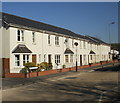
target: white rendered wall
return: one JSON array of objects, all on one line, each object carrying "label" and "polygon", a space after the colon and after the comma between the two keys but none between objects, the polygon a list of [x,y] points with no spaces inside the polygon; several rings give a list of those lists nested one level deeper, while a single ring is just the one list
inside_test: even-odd
[{"label": "white rendered wall", "polygon": [[[17,42],[17,28],[10,27],[9,30],[3,32],[6,34],[5,37],[7,41],[7,43],[5,45],[7,46],[8,50],[6,48],[5,51],[6,51],[4,55],[7,57],[10,57],[10,72],[19,72],[23,65],[21,60],[21,66],[18,68],[15,67],[14,60],[15,62],[14,54],[12,52],[17,45],[20,44],[24,44],[33,52],[30,55],[30,62],[32,62],[32,54],[35,54],[37,55],[37,64],[39,64],[38,57],[39,53],[41,56],[41,62],[45,61],[44,60],[44,54],[46,54],[46,62],[48,62],[48,55],[51,54],[52,58],[51,60],[53,65],[53,69],[56,69],[57,67],[55,63],[55,55],[57,54],[61,55],[61,61],[59,65],[59,68],[62,68],[62,65],[65,64],[67,68],[68,67],[72,67],[75,66],[76,56],[76,49],[75,45],[73,48],[72,44],[72,40],[73,38],[69,38],[69,43],[68,47],[74,52],[73,58],[74,57],[73,63],[65,63],[65,57],[64,52],[66,49],[67,48],[64,42],[66,38],[67,37],[61,36],[59,36],[59,46],[55,45],[55,36],[57,35],[51,35],[51,44],[48,44],[48,34],[39,32],[35,32],[35,43],[32,43],[32,33],[33,31],[28,30],[24,30],[24,32],[25,38],[24,36],[25,41],[23,42]],[[77,51],[77,55],[78,67],[80,64],[80,55],[82,55],[82,64],[84,65],[88,65],[88,57],[90,50],[93,50],[96,54],[94,55],[98,55],[91,61],[89,56],[89,62],[98,62],[103,60],[102,57],[102,55],[107,55],[110,49],[108,46],[102,45],[98,45],[92,44],[92,49],[90,45],[87,41],[85,41],[86,45],[85,49],[83,46],[83,40],[77,40],[74,39],[74,42],[78,42]],[[83,56],[86,55],[86,60],[85,62]],[[80,41],[81,41],[82,47],[80,47]],[[22,54],[20,54],[21,59],[22,61]],[[10,52],[8,52],[9,50],[10,48]],[[104,59],[107,60],[108,58]],[[9,36],[10,34],[10,38]],[[70,61],[70,57],[69,60]],[[6,37],[7,36],[9,37]]]}]

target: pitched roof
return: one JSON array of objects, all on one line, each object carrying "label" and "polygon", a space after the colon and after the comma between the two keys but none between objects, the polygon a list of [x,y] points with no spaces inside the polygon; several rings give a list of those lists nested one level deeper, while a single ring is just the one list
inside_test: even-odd
[{"label": "pitched roof", "polygon": [[99,43],[105,44],[109,45],[109,44],[97,38],[89,36],[91,38]]},{"label": "pitched roof", "polygon": [[24,45],[20,44],[11,52],[14,53],[32,53],[31,50],[30,50]]},{"label": "pitched roof", "polygon": [[11,14],[0,12],[0,14],[2,13],[2,21],[3,23],[1,24],[7,28],[9,28],[9,25],[12,24],[16,25],[23,26],[30,28],[34,28],[36,29],[48,31],[62,34],[68,36],[70,36],[82,39],[89,40],[89,41],[94,43],[101,44],[99,43],[108,44],[104,42],[103,41],[98,39],[94,37],[82,36],[84,35],[77,34],[69,30],[59,27],[48,24],[33,20],[22,17],[21,17],[14,15]]},{"label": "pitched roof", "polygon": [[91,50],[89,53],[90,54],[97,54],[95,52]]},{"label": "pitched roof", "polygon": [[26,18],[20,17],[13,15],[5,13],[2,14],[2,19],[8,23],[11,24],[15,24],[24,26],[38,29],[43,30],[49,31],[53,32],[67,35],[77,37],[75,36],[79,36],[77,35],[73,32],[69,30],[62,28],[58,27],[48,24],[47,24],[40,22],[32,20]]},{"label": "pitched roof", "polygon": [[74,52],[68,48],[67,48],[64,53],[65,54],[74,54]]}]

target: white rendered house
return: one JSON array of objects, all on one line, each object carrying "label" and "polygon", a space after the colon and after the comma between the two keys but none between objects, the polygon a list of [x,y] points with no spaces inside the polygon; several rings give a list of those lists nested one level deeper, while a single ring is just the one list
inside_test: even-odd
[{"label": "white rendered house", "polygon": [[[109,54],[110,50],[110,45],[96,38],[89,36],[85,36],[77,34],[69,30],[51,25],[32,20],[26,18],[20,17],[14,15],[3,13],[2,14],[2,25],[0,29],[1,33],[1,41],[2,45],[0,45],[1,53],[1,57],[3,72],[6,73],[10,72],[11,73],[19,73],[21,69],[21,68],[25,67],[22,65],[27,62],[34,62],[36,65],[41,63],[42,62],[48,62],[53,64],[53,69],[62,68],[63,65],[66,65],[66,67],[73,67],[75,66],[76,58],[78,62],[78,66],[83,65],[87,65],[90,63],[98,63],[96,62],[111,60],[111,58]],[[73,44],[77,41],[78,45],[77,47]]]}]

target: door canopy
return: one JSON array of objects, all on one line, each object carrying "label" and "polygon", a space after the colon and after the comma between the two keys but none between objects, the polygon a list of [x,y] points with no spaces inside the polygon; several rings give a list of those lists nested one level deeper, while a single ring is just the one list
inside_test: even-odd
[{"label": "door canopy", "polygon": [[30,50],[25,46],[27,45],[20,44],[11,52],[14,53],[32,53],[31,50]]},{"label": "door canopy", "polygon": [[65,54],[74,54],[74,52],[68,48],[67,48],[64,53]]},{"label": "door canopy", "polygon": [[90,54],[97,54],[95,52],[91,50],[89,53]]}]

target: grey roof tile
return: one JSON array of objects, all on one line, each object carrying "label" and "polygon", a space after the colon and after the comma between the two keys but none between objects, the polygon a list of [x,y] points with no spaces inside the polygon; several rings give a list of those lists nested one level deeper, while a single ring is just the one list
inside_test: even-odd
[{"label": "grey roof tile", "polygon": [[0,11],[0,15],[2,13],[2,23],[3,21],[2,25],[7,28],[9,28],[9,24],[14,24],[22,26],[29,27],[41,30],[49,31],[57,33],[63,34],[67,36],[70,36],[82,39],[88,40],[90,42],[97,44],[102,44],[100,43],[104,44],[109,45],[103,41],[96,38],[95,37],[85,36],[78,34],[75,33],[69,30],[59,27],[44,23],[33,20],[28,19],[23,17],[21,17],[14,15],[5,13],[1,12]]}]

